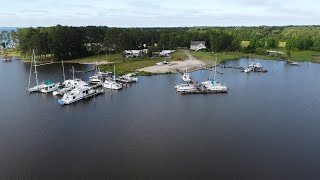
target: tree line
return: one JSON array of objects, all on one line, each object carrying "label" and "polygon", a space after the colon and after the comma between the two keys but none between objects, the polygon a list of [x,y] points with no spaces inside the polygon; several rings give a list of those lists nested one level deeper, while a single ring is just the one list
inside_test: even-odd
[{"label": "tree line", "polygon": [[[112,52],[121,52],[126,49],[143,49],[148,48],[153,51],[158,51],[162,49],[175,49],[178,47],[189,47],[192,40],[205,41],[209,51],[219,52],[232,51],[236,51],[248,53],[264,53],[266,49],[278,48],[279,42],[286,42],[286,47],[288,51],[295,50],[309,50],[320,51],[320,26],[297,26],[275,27],[264,26],[256,27],[203,27],[181,28],[113,28],[101,26],[74,27],[57,25],[52,27],[24,28],[19,29],[13,32],[1,33],[0,46],[7,46],[6,42],[15,41],[18,45],[18,49],[22,55],[27,56],[31,54],[32,49],[36,49],[36,54],[43,59],[50,58],[56,60],[67,60],[101,53]],[[249,41],[249,44],[243,45],[242,41]],[[7,40],[11,38],[15,40]]]}]

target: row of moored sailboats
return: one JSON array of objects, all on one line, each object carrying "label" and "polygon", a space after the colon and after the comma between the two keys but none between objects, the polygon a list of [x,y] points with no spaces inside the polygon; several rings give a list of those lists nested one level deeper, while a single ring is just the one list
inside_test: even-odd
[{"label": "row of moored sailboats", "polygon": [[[39,83],[38,79],[38,75],[35,54],[34,49],[33,51],[31,65],[30,70],[29,81],[27,91],[31,93],[32,92],[52,93],[55,96],[62,96],[62,98],[58,100],[58,103],[62,105],[67,105],[78,101],[87,98],[98,95],[104,93],[102,86],[107,89],[118,90],[123,89],[123,84],[118,82],[130,83],[138,81],[138,78],[133,74],[129,74],[122,76],[117,80],[115,74],[115,66],[114,69],[114,74],[113,78],[103,78],[110,73],[101,73],[97,65],[96,68],[96,74],[90,77],[88,83],[80,79],[75,78],[74,71],[74,66],[73,69],[73,79],[66,80],[64,70],[64,65],[62,60],[63,77],[64,79],[63,83],[55,83],[50,81],[46,81]],[[31,83],[32,71],[34,67],[34,71],[36,84],[34,87],[30,87]]]},{"label": "row of moored sailboats", "polygon": [[207,81],[204,81],[199,84],[196,84],[198,83],[192,81],[190,74],[187,69],[186,71],[182,76],[183,83],[181,83],[175,86],[177,92],[186,93],[226,93],[229,91],[228,90],[227,86],[223,85],[217,81],[216,80],[216,65],[215,65],[211,72]]}]

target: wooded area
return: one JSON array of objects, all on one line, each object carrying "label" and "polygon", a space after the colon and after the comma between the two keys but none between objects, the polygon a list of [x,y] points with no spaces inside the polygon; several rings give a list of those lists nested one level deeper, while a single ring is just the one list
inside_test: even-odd
[{"label": "wooded area", "polygon": [[[206,41],[208,51],[223,52],[228,52],[233,51],[238,52],[262,54],[266,53],[266,49],[277,49],[280,41],[288,51],[295,50],[307,50],[320,51],[320,26],[302,26],[270,27],[265,26],[257,27],[205,27],[183,28],[112,28],[99,26],[99,27],[90,26],[86,27],[74,27],[57,25],[53,27],[23,28],[13,31],[1,31],[0,44],[3,48],[8,47],[10,43],[17,45],[17,48],[22,55],[27,56],[31,54],[32,49],[36,49],[36,55],[42,59],[65,60],[88,56],[108,52],[121,52],[125,49],[141,49],[148,48],[152,51],[156,51],[163,48],[168,49],[175,49],[178,47],[189,47],[192,40]],[[243,43],[245,40],[247,44]]]}]

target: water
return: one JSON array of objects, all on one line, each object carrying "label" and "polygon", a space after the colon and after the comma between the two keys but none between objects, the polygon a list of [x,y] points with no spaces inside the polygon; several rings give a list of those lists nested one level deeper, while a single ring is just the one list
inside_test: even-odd
[{"label": "water", "polygon": [[[246,74],[232,69],[219,69],[224,75],[217,75],[218,80],[228,85],[230,93],[221,95],[180,95],[175,92],[174,83],[180,81],[180,75],[167,75],[148,77],[140,77],[139,82],[120,91],[108,91],[103,95],[68,106],[61,107],[57,102],[57,97],[37,93],[28,95],[25,91],[28,79],[29,65],[18,61],[11,63],[0,62],[0,103],[0,176],[9,179],[25,177],[30,179],[50,177],[65,178],[84,177],[97,178],[115,176],[135,176],[166,177],[174,176],[187,177],[205,177],[255,179],[262,177],[274,179],[294,179],[319,178],[320,174],[320,95],[320,64],[305,63],[298,67],[287,66],[284,62],[256,60],[264,64],[269,73]],[[40,80],[62,81],[61,68],[59,64],[38,67]],[[199,71],[192,74],[196,79],[203,79],[209,76],[209,71]],[[238,61],[229,61],[228,65],[243,66],[248,64],[248,60],[242,59]],[[85,79],[91,74],[77,74],[77,77]],[[65,64],[66,70],[71,69],[72,64]],[[76,69],[92,67],[77,65]],[[67,71],[67,77],[72,78],[71,73]]]}]

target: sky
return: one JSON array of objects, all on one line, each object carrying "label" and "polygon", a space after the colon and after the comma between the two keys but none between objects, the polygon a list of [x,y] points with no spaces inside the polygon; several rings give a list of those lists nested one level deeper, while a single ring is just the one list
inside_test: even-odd
[{"label": "sky", "polygon": [[289,25],[319,25],[320,21],[320,12],[318,8],[320,5],[320,1],[312,0],[218,0],[118,0],[31,0],[2,0],[0,6],[5,8],[1,8],[0,13],[0,27],[30,27],[62,25],[77,26],[85,26],[90,25],[116,27],[178,27],[201,26],[249,26],[272,25],[276,26]]}]

